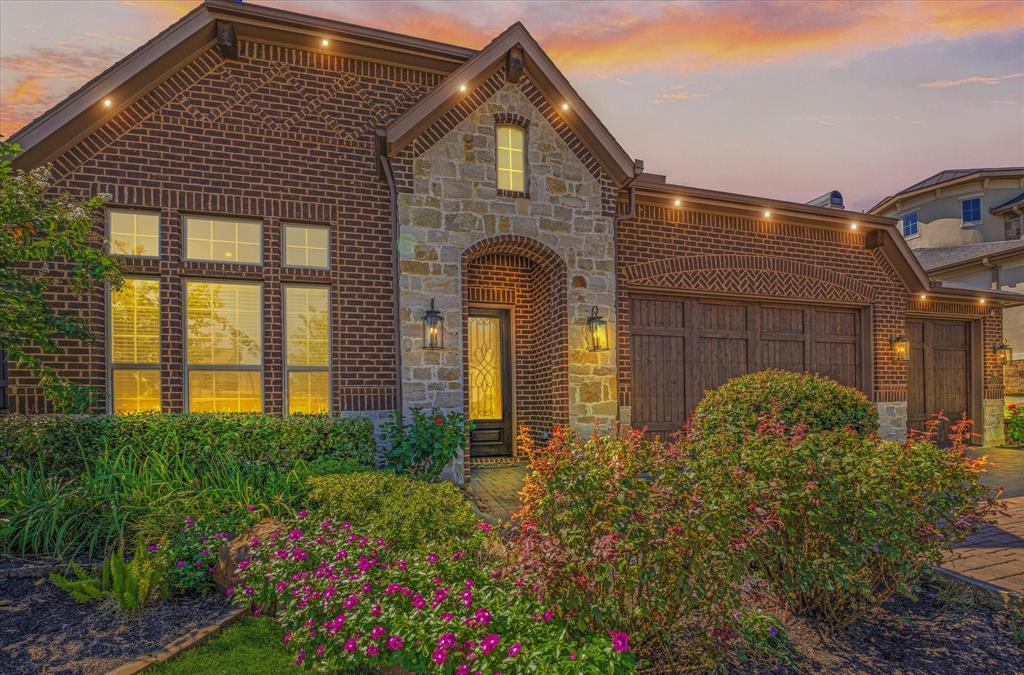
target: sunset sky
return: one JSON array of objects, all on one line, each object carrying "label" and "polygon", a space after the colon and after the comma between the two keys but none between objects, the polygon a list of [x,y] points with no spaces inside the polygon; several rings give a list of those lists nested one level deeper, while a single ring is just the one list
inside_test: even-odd
[{"label": "sunset sky", "polygon": [[[366,2],[318,0],[246,0],[252,2],[479,48],[514,21],[521,19],[629,153],[644,160],[648,171],[667,174],[672,182],[804,202],[835,187],[844,193],[848,208],[864,210],[884,196],[944,168],[1024,165],[1024,1],[988,0],[937,2],[456,2]],[[0,132],[7,136],[197,5],[186,0],[31,1],[1,0],[0,13]]]}]

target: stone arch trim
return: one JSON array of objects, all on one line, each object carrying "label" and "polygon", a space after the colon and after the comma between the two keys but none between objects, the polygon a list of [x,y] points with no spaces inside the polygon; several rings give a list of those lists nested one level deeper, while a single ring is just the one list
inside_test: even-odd
[{"label": "stone arch trim", "polygon": [[520,235],[498,235],[480,240],[466,249],[462,255],[463,265],[484,255],[493,254],[520,255],[528,258],[541,265],[553,270],[561,270],[564,277],[567,263],[554,250],[536,239]]},{"label": "stone arch trim", "polygon": [[623,271],[624,280],[628,284],[691,290],[731,293],[749,296],[780,297],[808,300],[847,302],[870,304],[875,296],[875,290],[867,284],[824,267],[809,264],[787,258],[749,255],[703,255],[670,258],[631,265]]},{"label": "stone arch trim", "polygon": [[505,125],[508,126],[515,126],[525,130],[529,129],[530,120],[524,116],[519,114],[508,112],[500,112],[493,115],[495,126]]}]

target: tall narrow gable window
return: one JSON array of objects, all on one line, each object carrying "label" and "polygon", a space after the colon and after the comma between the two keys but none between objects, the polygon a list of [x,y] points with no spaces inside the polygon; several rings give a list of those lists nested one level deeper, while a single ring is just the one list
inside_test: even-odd
[{"label": "tall narrow gable window", "polygon": [[330,351],[329,342],[329,289],[325,287],[309,286],[284,286],[284,311],[285,315],[287,412],[291,414],[326,414],[330,413],[329,358]]},{"label": "tall narrow gable window", "polygon": [[499,125],[497,129],[497,161],[498,189],[513,192],[525,192],[525,132],[522,128],[510,125]]},{"label": "tall narrow gable window", "polygon": [[915,211],[904,215],[901,218],[902,231],[905,238],[913,237],[919,235],[918,220],[918,212]]},{"label": "tall narrow gable window", "polygon": [[108,238],[111,253],[120,255],[138,257],[159,257],[159,214],[155,212],[135,211],[120,209],[111,209],[107,211],[108,225]]},{"label": "tall narrow gable window", "polygon": [[120,288],[111,290],[110,295],[109,330],[111,406],[114,413],[158,412],[161,408],[160,397],[160,281],[155,279],[126,278]]},{"label": "tall narrow gable window", "polygon": [[186,258],[190,260],[235,263],[262,264],[262,221],[196,216],[186,216],[185,221],[186,249]]},{"label": "tall narrow gable window", "polygon": [[185,285],[186,297],[186,369],[188,392],[188,411],[193,412],[263,412],[262,373],[263,352],[262,347],[262,288],[260,284],[196,281],[187,281]]},{"label": "tall narrow gable window", "polygon": [[962,216],[962,224],[980,223],[982,219],[981,212],[981,197],[974,197],[961,200]]}]

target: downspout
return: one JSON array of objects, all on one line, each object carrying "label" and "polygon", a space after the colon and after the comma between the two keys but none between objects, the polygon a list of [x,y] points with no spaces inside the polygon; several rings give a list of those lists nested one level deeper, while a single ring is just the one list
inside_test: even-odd
[{"label": "downspout", "polygon": [[[616,215],[613,221],[613,296],[615,305],[616,357],[615,369],[616,377],[616,389],[614,393],[617,413],[617,423],[622,424],[622,412],[619,403],[619,384],[621,380],[620,365],[621,361],[619,352],[620,344],[619,335],[621,324],[618,309],[619,296],[618,291],[619,280],[618,233],[620,223],[636,218],[636,189],[633,183],[643,170],[643,162],[635,159],[634,170],[634,176],[625,183],[622,189],[627,190],[628,198],[628,204],[627,213],[622,215]],[[630,414],[630,426],[632,421]]]},{"label": "downspout", "polygon": [[380,174],[387,184],[389,195],[391,234],[392,249],[391,254],[392,261],[393,305],[393,329],[395,342],[396,386],[396,408],[404,414],[403,403],[402,380],[401,328],[400,319],[400,286],[399,277],[400,271],[398,247],[399,238],[397,189],[390,161],[387,155],[386,131],[382,129],[377,129],[375,138]]}]

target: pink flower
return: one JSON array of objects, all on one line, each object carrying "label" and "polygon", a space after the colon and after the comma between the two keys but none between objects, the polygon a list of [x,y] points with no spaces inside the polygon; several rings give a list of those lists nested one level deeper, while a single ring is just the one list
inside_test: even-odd
[{"label": "pink flower", "polygon": [[291,540],[296,540],[301,539],[304,535],[302,531],[297,528],[295,528],[288,532],[288,538]]},{"label": "pink flower", "polygon": [[545,622],[549,622],[553,620],[553,615],[551,611],[550,610],[546,610],[541,616],[541,620]]},{"label": "pink flower", "polygon": [[481,522],[477,524],[478,529],[485,532],[489,532],[493,529],[492,528],[488,523],[484,522]]},{"label": "pink flower", "polygon": [[226,588],[225,595],[229,596],[229,597],[233,594],[234,590],[234,588],[230,586]]},{"label": "pink flower", "polygon": [[254,505],[248,505],[246,509],[250,512],[252,512],[256,510],[256,506]]},{"label": "pink flower", "polygon": [[147,547],[150,552],[154,552],[158,550],[159,546],[157,543],[153,543],[155,544],[151,544]]},{"label": "pink flower", "polygon": [[447,657],[447,652],[444,648],[439,647],[432,652],[431,657],[435,662],[438,666],[443,665]]},{"label": "pink flower", "polygon": [[452,557],[452,560],[456,561],[460,559],[465,556],[465,551],[459,550],[454,553]]},{"label": "pink flower", "polygon": [[195,520],[191,517],[187,517],[185,522],[187,526],[190,526],[195,524]]},{"label": "pink flower", "polygon": [[460,664],[456,670],[456,675],[469,675],[470,671],[469,666],[465,663]]},{"label": "pink flower", "polygon": [[515,643],[509,647],[508,651],[509,657],[515,657],[521,650],[521,646],[519,643]]},{"label": "pink flower", "polygon": [[300,649],[294,661],[295,665],[300,665],[305,658],[305,649]]},{"label": "pink flower", "polygon": [[308,512],[306,509],[302,509],[297,513],[297,517],[301,519],[305,518],[308,516]]},{"label": "pink flower", "polygon": [[404,642],[401,637],[395,635],[391,635],[386,641],[385,645],[388,649],[393,651],[400,649],[404,646]]},{"label": "pink flower", "polygon": [[366,654],[371,657],[376,657],[379,653],[379,649],[375,644],[371,644],[366,647]]},{"label": "pink flower", "polygon": [[248,587],[244,589],[244,594],[247,596],[252,596],[254,592],[253,588],[249,587]]},{"label": "pink flower", "polygon": [[324,645],[322,643],[317,645],[316,652],[317,657],[322,657],[325,649]]},{"label": "pink flower", "polygon": [[485,655],[489,655],[500,642],[500,636],[492,633],[481,640],[481,649]]},{"label": "pink flower", "polygon": [[576,660],[577,656],[575,652],[570,652],[568,655],[568,659],[573,661]]},{"label": "pink flower", "polygon": [[357,648],[357,641],[355,637],[351,637],[344,643],[343,648],[349,653],[354,653]]},{"label": "pink flower", "polygon": [[628,634],[624,632],[620,632],[610,631],[609,634],[611,638],[612,645],[616,652],[629,652],[628,638]]},{"label": "pink flower", "polygon": [[238,568],[239,570],[243,570],[247,568],[250,564],[250,562],[246,560],[243,560],[238,563]]},{"label": "pink flower", "polygon": [[437,639],[437,645],[442,648],[449,649],[455,645],[458,637],[452,632],[446,632]]},{"label": "pink flower", "polygon": [[201,555],[205,556],[209,555],[209,550],[204,548],[200,552]]},{"label": "pink flower", "polygon": [[385,635],[386,631],[384,627],[379,625],[375,625],[370,632],[370,638],[377,639]]},{"label": "pink flower", "polygon": [[372,607],[371,612],[372,616],[380,616],[380,615],[382,611],[381,605],[377,604]]},{"label": "pink flower", "polygon": [[439,560],[439,556],[435,553],[434,554],[433,552],[428,555],[427,559],[428,563],[432,564],[437,562]]}]

